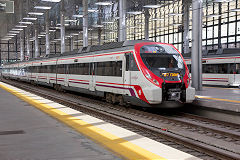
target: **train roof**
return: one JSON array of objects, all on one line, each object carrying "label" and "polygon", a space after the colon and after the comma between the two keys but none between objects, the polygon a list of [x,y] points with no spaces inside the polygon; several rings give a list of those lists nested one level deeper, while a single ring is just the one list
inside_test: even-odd
[{"label": "train roof", "polygon": [[32,58],[28,61],[15,62],[7,63],[8,64],[14,64],[24,62],[29,62],[39,60],[49,59],[53,58],[64,57],[71,57],[77,55],[91,55],[103,53],[107,51],[108,52],[114,52],[118,51],[127,50],[133,49],[133,46],[138,43],[145,42],[152,42],[154,41],[146,40],[126,40],[128,41],[116,42],[106,43],[102,45],[93,45],[85,47],[82,47],[77,50],[75,50],[70,52],[66,52],[62,54],[51,54],[47,55],[44,57]]}]

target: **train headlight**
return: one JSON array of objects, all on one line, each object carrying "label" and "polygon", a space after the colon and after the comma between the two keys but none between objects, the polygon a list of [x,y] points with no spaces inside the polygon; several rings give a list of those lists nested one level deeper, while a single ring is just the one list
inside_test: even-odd
[{"label": "train headlight", "polygon": [[158,85],[159,85],[159,82],[157,80],[153,79],[153,82]]}]

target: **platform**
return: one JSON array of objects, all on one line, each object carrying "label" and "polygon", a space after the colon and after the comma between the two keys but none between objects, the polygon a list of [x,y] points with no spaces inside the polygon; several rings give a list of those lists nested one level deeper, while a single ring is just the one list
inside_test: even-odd
[{"label": "platform", "polygon": [[[62,105],[30,93],[4,83],[0,82],[0,88],[2,88],[6,91],[0,90],[1,95],[0,104],[0,112],[4,116],[0,116],[2,120],[0,124],[4,126],[4,131],[11,130],[22,130],[24,133],[8,135],[4,135],[5,137],[9,136],[9,141],[1,136],[0,145],[3,149],[0,148],[0,157],[4,157],[14,156],[10,158],[22,157],[25,159],[35,159],[31,156],[42,157],[41,159],[51,159],[61,159],[61,157],[71,157],[68,159],[118,159],[118,157],[122,158],[126,159],[163,160],[169,159],[174,160],[184,160],[188,159],[195,160],[199,159],[199,158],[138,134],[128,130],[83,113]],[[100,147],[83,137],[82,134],[86,136],[103,147]],[[38,110],[40,110],[59,120],[58,122]],[[60,123],[61,122],[70,127],[75,129],[79,134]],[[119,157],[115,156],[102,148],[107,148]],[[20,98],[19,99],[6,92],[7,91],[11,93]],[[28,104],[22,101],[23,100],[29,103]]]},{"label": "platform", "polygon": [[236,112],[240,113],[240,89],[238,88],[230,88],[212,87],[203,87],[203,90],[201,91],[197,91],[196,94],[196,99],[195,103],[201,106],[217,109],[228,111]]},{"label": "platform", "polygon": [[0,88],[0,159],[3,160],[68,160],[78,160],[82,159],[87,160],[99,159],[104,160],[120,159],[111,152],[105,149],[101,146],[88,139],[84,136],[53,118],[49,116],[13,95],[4,90]]}]

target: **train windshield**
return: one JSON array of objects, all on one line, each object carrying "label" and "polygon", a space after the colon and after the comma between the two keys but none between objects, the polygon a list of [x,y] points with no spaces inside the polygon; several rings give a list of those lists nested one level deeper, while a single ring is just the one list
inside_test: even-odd
[{"label": "train windshield", "polygon": [[176,71],[183,70],[185,69],[183,60],[179,53],[171,46],[169,45],[162,45],[156,44],[158,45],[148,45],[141,47],[140,52],[141,57],[144,63],[148,68],[149,69],[154,72],[157,71],[161,70],[162,71]]}]

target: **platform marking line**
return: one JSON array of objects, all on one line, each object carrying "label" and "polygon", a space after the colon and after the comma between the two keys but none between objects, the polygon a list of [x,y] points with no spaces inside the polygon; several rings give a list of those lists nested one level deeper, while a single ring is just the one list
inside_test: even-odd
[{"label": "platform marking line", "polygon": [[203,96],[197,95],[194,97],[201,99],[210,99],[211,100],[222,101],[236,103],[240,103],[240,101],[234,100],[224,99],[218,98],[214,98],[206,96]]},{"label": "platform marking line", "polygon": [[240,89],[234,88],[227,88],[215,87],[202,87],[205,88],[214,88],[226,90],[236,90],[240,91]]},{"label": "platform marking line", "polygon": [[[166,160],[163,157],[158,155],[160,153],[154,153],[147,150],[135,144],[124,139],[117,136],[116,135],[106,131],[109,127],[103,123],[108,123],[99,119],[89,116],[85,114],[49,100],[43,98],[25,91],[19,89],[3,83],[0,83],[0,87],[5,90],[15,95],[21,99],[29,103],[39,109],[47,113],[53,117],[59,120],[68,125],[74,129],[90,138],[96,142],[101,144],[116,153],[120,156],[129,159],[142,159],[146,160],[150,159],[153,160]],[[183,152],[177,150],[177,149],[171,148],[181,153],[182,158],[176,158],[179,159],[187,159],[189,158],[198,159],[198,158]],[[158,150],[162,152],[168,152],[170,147],[163,144]],[[96,123],[96,122],[101,124],[97,127],[83,120],[89,120],[89,119]],[[143,143],[146,138],[141,136],[134,133],[136,135],[142,137],[138,141],[139,144]],[[65,110],[72,113],[67,115],[64,111]],[[76,114],[80,114],[80,116],[71,116],[71,114]],[[99,126],[104,126],[107,128],[103,129],[99,128]],[[166,153],[166,154],[169,159],[169,155],[172,158],[175,157]],[[158,142],[152,140],[153,142],[158,143]],[[127,132],[124,134],[129,135]],[[148,147],[151,148],[151,146]]]}]

